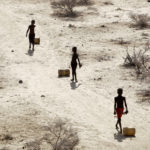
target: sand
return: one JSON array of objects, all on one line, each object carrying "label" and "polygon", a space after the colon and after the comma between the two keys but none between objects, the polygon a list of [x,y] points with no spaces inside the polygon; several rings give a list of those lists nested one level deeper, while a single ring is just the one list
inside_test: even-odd
[{"label": "sand", "polygon": [[[103,1],[97,0],[94,5],[86,7],[79,7],[75,10],[82,12],[81,16],[72,19],[64,18],[58,18],[52,15],[53,11],[50,5],[49,1],[14,0],[1,0],[0,5],[0,64],[0,69],[1,73],[0,78],[0,99],[1,103],[0,114],[0,149],[6,148],[9,150],[20,150],[28,142],[37,140],[44,135],[43,127],[47,125],[55,118],[67,118],[78,131],[80,142],[76,149],[81,150],[149,150],[150,144],[150,119],[149,115],[150,111],[150,106],[148,102],[141,103],[137,95],[137,91],[148,88],[148,81],[137,79],[133,69],[124,68],[123,65],[126,54],[126,45],[115,44],[117,39],[122,38],[126,41],[130,41],[129,47],[131,51],[134,44],[140,47],[150,39],[142,37],[142,33],[150,34],[149,29],[139,30],[130,27],[130,20],[129,15],[131,12],[138,13],[150,13],[149,3],[144,0],[112,0],[113,5],[104,5]],[[124,88],[124,97],[126,97],[129,110],[129,114],[123,116],[122,121],[123,127],[132,127],[136,128],[136,136],[131,138],[120,135],[115,129],[116,119],[113,114],[114,102],[114,98],[117,94],[117,88]],[[78,78],[78,83],[71,83],[69,78],[58,78],[58,69],[70,68],[71,52],[71,48],[77,45],[79,54],[83,67],[77,70]],[[27,28],[33,18],[36,20],[36,37],[40,37],[42,43],[36,46],[33,55],[29,55],[28,50],[28,40],[25,36]],[[7,134],[13,136],[13,140],[3,140],[2,137]],[[45,150],[50,149],[48,144],[43,144],[40,149]],[[21,84],[17,83],[20,79],[24,82]],[[73,27],[69,27],[70,23]],[[105,27],[100,26],[105,25]]]}]

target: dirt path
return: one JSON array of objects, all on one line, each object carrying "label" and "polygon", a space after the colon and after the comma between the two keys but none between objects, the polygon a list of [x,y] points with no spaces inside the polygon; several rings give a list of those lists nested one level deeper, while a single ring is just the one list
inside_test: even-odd
[{"label": "dirt path", "polygon": [[[92,16],[86,16],[83,23],[82,17],[74,21],[65,21],[50,16],[51,10],[47,2],[39,3],[23,2],[1,1],[0,8],[1,32],[1,45],[0,52],[3,62],[1,65],[1,81],[3,89],[0,90],[1,105],[0,114],[0,132],[2,135],[7,133],[13,136],[13,141],[0,141],[0,148],[6,147],[13,150],[20,150],[26,142],[38,139],[43,135],[42,127],[48,124],[52,118],[58,117],[63,118],[68,118],[79,131],[80,142],[79,149],[86,150],[97,150],[101,149],[122,150],[128,149],[145,150],[149,150],[149,133],[148,128],[150,123],[149,114],[150,110],[149,106],[141,105],[137,103],[137,99],[135,94],[135,90],[140,89],[144,84],[130,77],[131,71],[121,67],[123,60],[122,58],[125,52],[123,47],[114,44],[110,42],[112,38],[118,38],[122,29],[122,25],[110,24],[110,15],[108,12],[108,24],[106,29],[99,28],[98,24],[104,22],[95,22],[91,23]],[[113,98],[118,87],[123,87],[128,101],[129,109],[129,115],[123,117],[123,126],[136,127],[137,131],[136,138],[125,138],[119,135],[114,129],[115,121],[113,114]],[[78,69],[79,79],[79,83],[75,85],[70,83],[70,78],[65,78],[61,79],[57,78],[57,70],[60,68],[67,68],[70,62],[71,46],[78,45],[84,68]],[[37,26],[36,29],[37,34],[41,39],[41,45],[36,47],[33,57],[28,55],[28,39],[24,40],[27,25],[33,17],[36,21]],[[98,16],[93,16],[99,21],[103,15],[104,11]],[[126,38],[128,38],[126,31],[122,31],[122,35]],[[69,28],[68,24],[74,24],[76,28]],[[128,29],[132,37],[134,33],[133,29]],[[23,80],[23,84],[18,84],[18,80]],[[47,150],[49,148],[43,148],[43,150]],[[111,6],[111,9],[116,9]],[[99,58],[99,55],[104,56]],[[41,97],[42,94],[46,97]]]}]

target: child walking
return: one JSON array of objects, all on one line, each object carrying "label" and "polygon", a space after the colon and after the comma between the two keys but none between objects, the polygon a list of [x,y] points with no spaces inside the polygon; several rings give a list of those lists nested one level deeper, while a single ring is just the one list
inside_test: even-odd
[{"label": "child walking", "polygon": [[74,81],[75,79],[75,82],[78,82],[77,77],[76,71],[77,65],[77,61],[78,59],[79,67],[81,67],[82,66],[80,62],[80,61],[79,57],[77,53],[77,47],[73,47],[72,50],[73,54],[72,55],[71,65],[72,71],[72,77],[71,81]]}]

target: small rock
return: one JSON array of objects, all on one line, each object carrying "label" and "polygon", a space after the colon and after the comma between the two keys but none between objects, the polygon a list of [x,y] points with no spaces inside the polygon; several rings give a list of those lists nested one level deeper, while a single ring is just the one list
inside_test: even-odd
[{"label": "small rock", "polygon": [[40,96],[44,98],[45,96],[46,95],[42,95]]},{"label": "small rock", "polygon": [[14,50],[10,51],[13,52],[14,52]]},{"label": "small rock", "polygon": [[100,78],[96,79],[98,80],[102,80],[101,76]]},{"label": "small rock", "polygon": [[101,25],[101,27],[105,28],[106,26],[105,25]]},{"label": "small rock", "polygon": [[19,80],[19,83],[22,84],[24,82],[21,80]]},{"label": "small rock", "polygon": [[71,28],[76,27],[74,25],[70,24],[69,23],[68,27]]}]

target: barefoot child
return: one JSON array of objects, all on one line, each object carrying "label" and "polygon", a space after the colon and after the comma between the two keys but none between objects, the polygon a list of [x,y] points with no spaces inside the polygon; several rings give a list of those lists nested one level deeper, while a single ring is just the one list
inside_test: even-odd
[{"label": "barefoot child", "polygon": [[74,81],[74,78],[76,82],[78,82],[77,79],[76,69],[77,67],[77,61],[78,59],[79,67],[81,67],[82,66],[79,59],[77,52],[77,47],[73,47],[72,50],[73,54],[72,55],[71,65],[72,69],[72,80],[70,81]]},{"label": "barefoot child", "polygon": [[31,21],[31,25],[29,25],[29,26],[26,33],[26,38],[28,34],[29,31],[29,49],[31,49],[31,43],[32,45],[32,49],[34,52],[34,45],[35,33],[34,28],[37,27],[33,24],[35,24],[35,20],[33,20]]},{"label": "barefoot child", "polygon": [[123,89],[120,88],[117,90],[118,96],[114,98],[114,116],[117,112],[117,117],[118,119],[116,124],[116,128],[118,131],[118,123],[120,128],[120,133],[122,133],[122,130],[121,119],[124,109],[124,104],[126,108],[126,113],[125,111],[126,115],[128,112],[127,103],[126,102],[126,98],[122,96],[123,92]]}]

